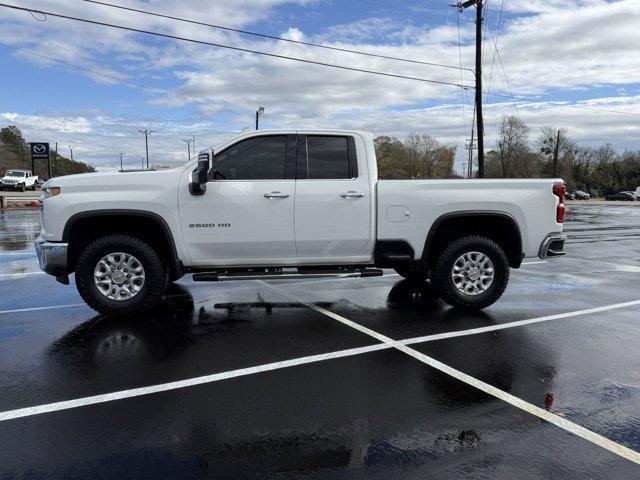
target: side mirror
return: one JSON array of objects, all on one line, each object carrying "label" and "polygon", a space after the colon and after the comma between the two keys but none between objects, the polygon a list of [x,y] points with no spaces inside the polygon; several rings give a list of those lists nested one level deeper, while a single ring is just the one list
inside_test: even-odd
[{"label": "side mirror", "polygon": [[197,168],[192,172],[191,181],[189,184],[189,190],[192,195],[203,195],[206,191],[210,167],[210,153],[204,151],[199,154]]}]

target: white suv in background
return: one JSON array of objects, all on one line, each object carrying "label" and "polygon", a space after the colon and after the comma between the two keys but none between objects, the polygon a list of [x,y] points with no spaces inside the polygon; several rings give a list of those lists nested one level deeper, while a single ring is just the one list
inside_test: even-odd
[{"label": "white suv in background", "polygon": [[31,171],[18,169],[13,169],[7,171],[0,183],[2,190],[8,189],[19,190],[23,192],[28,188],[35,191],[37,186],[37,176],[32,175]]}]

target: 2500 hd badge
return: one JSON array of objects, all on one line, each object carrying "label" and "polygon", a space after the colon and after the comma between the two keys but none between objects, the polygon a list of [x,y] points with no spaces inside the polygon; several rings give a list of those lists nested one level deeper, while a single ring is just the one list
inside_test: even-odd
[{"label": "2500 hd badge", "polygon": [[201,224],[198,223],[194,224],[189,224],[189,228],[211,228],[222,227],[226,228],[231,227],[231,223],[205,223]]}]

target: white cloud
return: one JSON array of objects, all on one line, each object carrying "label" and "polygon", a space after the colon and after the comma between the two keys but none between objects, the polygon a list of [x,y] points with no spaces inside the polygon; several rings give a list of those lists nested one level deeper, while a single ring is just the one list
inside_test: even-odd
[{"label": "white cloud", "polygon": [[[153,89],[157,81],[168,80],[179,85],[168,94],[149,95],[149,104],[178,109],[194,101],[200,110],[199,118],[173,122],[132,111],[132,119],[110,112],[71,114],[64,112],[36,115],[31,112],[6,113],[33,135],[56,130],[65,141],[87,145],[87,159],[96,163],[115,163],[114,151],[139,151],[138,125],[155,125],[154,148],[168,159],[178,160],[184,156],[180,137],[193,130],[199,135],[211,135],[211,145],[220,131],[235,130],[251,123],[251,114],[259,104],[268,108],[262,121],[272,127],[330,126],[369,129],[378,134],[406,135],[410,131],[433,134],[461,148],[468,132],[471,109],[466,110],[467,128],[463,130],[459,88],[386,78],[172,41],[151,40],[126,32],[50,18],[40,24],[24,13],[8,13],[0,24],[0,41],[23,47],[90,69],[86,74],[99,81],[139,83]],[[640,69],[640,2],[629,0],[607,2],[603,0],[514,0],[507,2],[498,45],[513,93],[544,99],[580,94],[584,106],[640,113],[637,85]],[[81,2],[50,0],[45,9],[153,30],[324,62],[453,82],[472,83],[472,74],[457,71],[367,57],[248,37],[208,28],[124,12]],[[330,27],[319,33],[306,32],[287,19],[286,39],[319,42],[378,54],[458,65],[458,28],[450,23],[435,28],[418,24],[417,17],[404,24],[381,16],[365,17],[359,20]],[[585,142],[611,141],[618,148],[640,148],[640,144],[628,132],[637,122],[637,117],[563,107],[553,102],[541,104],[518,101],[518,113],[535,128],[548,123],[579,132]],[[274,9],[290,0],[228,0],[212,2],[155,0],[137,1],[127,4],[134,7],[241,28],[261,29],[255,26],[273,19]],[[508,93],[490,35],[486,43],[484,71],[492,91]],[[514,110],[510,102],[490,97],[487,112],[487,146],[493,145],[494,119]],[[473,66],[474,25],[462,22],[462,65]],[[498,13],[494,5],[486,15],[490,26],[495,29]],[[599,86],[611,86],[611,92],[601,94],[589,92]],[[28,61],[54,66],[40,58],[25,56]],[[25,3],[42,8],[42,2],[32,0]],[[119,66],[101,60],[106,58],[119,61]],[[220,118],[230,119],[221,125]]]}]

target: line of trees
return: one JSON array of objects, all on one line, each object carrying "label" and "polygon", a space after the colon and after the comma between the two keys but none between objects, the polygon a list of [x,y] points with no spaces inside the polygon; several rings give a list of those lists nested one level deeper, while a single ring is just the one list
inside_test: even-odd
[{"label": "line of trees", "polygon": [[[0,129],[0,171],[3,175],[6,170],[19,168],[31,170],[31,160],[29,146],[25,140],[19,127],[15,126],[10,126]],[[59,154],[56,157],[52,149],[51,153],[52,169],[52,176],[60,176],[81,173],[91,172],[95,171],[91,166],[83,162],[73,161]],[[36,160],[34,174],[43,179],[48,179],[48,167],[46,161],[40,160]]]},{"label": "line of trees", "polygon": [[377,137],[374,141],[378,165],[379,177],[385,179],[414,179],[447,178],[455,177],[453,169],[456,147],[445,145],[439,142],[433,137],[411,133],[403,142],[394,137],[385,136]]},{"label": "line of trees", "polygon": [[[485,156],[485,177],[490,178],[541,178],[562,177],[569,188],[585,190],[593,195],[603,195],[624,190],[635,190],[640,184],[640,151],[630,151],[618,152],[609,144],[593,147],[581,146],[571,138],[567,129],[548,126],[541,127],[533,141],[531,128],[517,116],[504,116],[494,146]],[[402,141],[394,137],[379,136],[374,140],[380,178],[389,179],[419,179],[460,177],[453,170],[456,150],[455,146],[446,145],[429,136],[412,133]]]},{"label": "line of trees", "polygon": [[609,144],[593,147],[582,146],[572,139],[566,129],[547,126],[541,128],[536,139],[531,143],[531,130],[520,118],[513,116],[504,116],[494,148],[486,153],[485,172],[487,178],[539,178],[562,177],[570,188],[581,189],[595,195],[603,195],[624,190],[635,190],[640,184],[640,151],[630,151],[618,152]]}]

